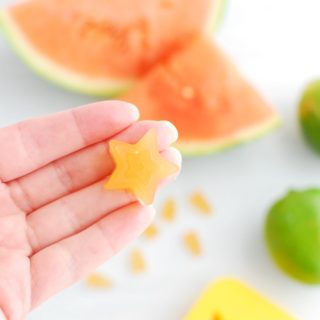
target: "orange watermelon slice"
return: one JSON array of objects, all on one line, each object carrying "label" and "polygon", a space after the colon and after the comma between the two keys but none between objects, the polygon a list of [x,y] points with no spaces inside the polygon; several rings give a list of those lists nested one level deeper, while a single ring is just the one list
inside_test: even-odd
[{"label": "orange watermelon slice", "polygon": [[138,84],[123,96],[123,99],[136,104],[140,109],[141,117],[145,119],[169,120],[176,126],[179,132],[179,138],[177,146],[184,154],[191,155],[205,154],[225,148],[238,143],[246,141],[263,134],[279,124],[279,118],[276,112],[256,91],[251,85],[246,82],[232,63],[213,42],[203,37],[195,37],[144,76]]},{"label": "orange watermelon slice", "polygon": [[107,96],[116,94],[125,90],[132,85],[138,77],[145,73],[153,65],[171,52],[179,42],[187,38],[192,34],[213,28],[223,8],[223,0],[69,0],[30,0],[3,9],[0,14],[0,24],[9,41],[15,50],[32,69],[49,80],[66,88],[83,93],[98,96]]}]

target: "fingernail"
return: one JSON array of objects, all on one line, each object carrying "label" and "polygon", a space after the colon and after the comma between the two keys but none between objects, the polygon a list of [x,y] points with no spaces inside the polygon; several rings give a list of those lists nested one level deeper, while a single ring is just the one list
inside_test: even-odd
[{"label": "fingernail", "polygon": [[135,121],[139,119],[140,115],[139,109],[134,105],[130,103],[126,102],[126,105],[130,110],[132,114],[134,119],[135,119]]},{"label": "fingernail", "polygon": [[177,140],[179,135],[178,132],[177,128],[170,122],[165,120],[161,122],[166,125],[170,130],[171,131],[173,136],[173,140],[175,141]]}]

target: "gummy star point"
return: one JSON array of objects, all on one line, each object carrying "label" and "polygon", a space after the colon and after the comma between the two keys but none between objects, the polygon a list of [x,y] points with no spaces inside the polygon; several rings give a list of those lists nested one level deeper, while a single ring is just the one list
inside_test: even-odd
[{"label": "gummy star point", "polygon": [[157,145],[156,131],[152,129],[145,134],[141,140],[134,144],[130,144],[122,141],[112,140],[109,145],[111,155],[115,163],[115,169],[109,179],[105,184],[105,188],[111,190],[127,190],[131,192],[144,204],[152,204],[157,187],[162,180],[178,171],[178,167],[163,157],[159,152]]}]

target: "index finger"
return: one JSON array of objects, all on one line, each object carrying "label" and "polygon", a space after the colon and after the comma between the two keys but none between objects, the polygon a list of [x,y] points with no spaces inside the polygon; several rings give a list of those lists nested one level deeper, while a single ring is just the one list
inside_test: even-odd
[{"label": "index finger", "polygon": [[0,180],[5,182],[12,180],[29,173],[51,162],[85,147],[109,138],[125,129],[138,119],[139,115],[137,108],[128,103],[117,101],[106,101],[92,104],[44,117],[27,120],[11,126],[0,129]]}]

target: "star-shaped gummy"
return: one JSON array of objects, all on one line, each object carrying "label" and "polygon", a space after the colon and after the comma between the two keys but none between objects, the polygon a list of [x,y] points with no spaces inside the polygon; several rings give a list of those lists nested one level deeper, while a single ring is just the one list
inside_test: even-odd
[{"label": "star-shaped gummy", "polygon": [[135,144],[131,144],[124,142],[115,140],[111,140],[109,144],[110,153],[115,163],[115,168],[109,179],[105,184],[105,188],[111,190],[127,190],[133,193],[140,202],[144,204],[152,204],[157,187],[162,180],[175,173],[179,170],[178,166],[165,159],[160,153],[157,146],[157,139],[155,130],[153,129],[145,133],[144,137]]}]

